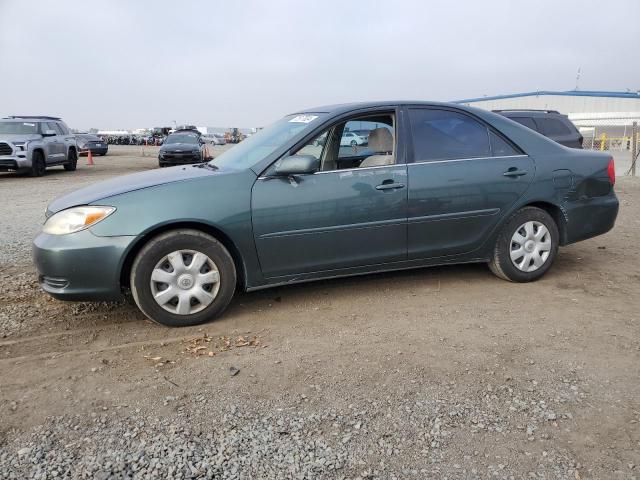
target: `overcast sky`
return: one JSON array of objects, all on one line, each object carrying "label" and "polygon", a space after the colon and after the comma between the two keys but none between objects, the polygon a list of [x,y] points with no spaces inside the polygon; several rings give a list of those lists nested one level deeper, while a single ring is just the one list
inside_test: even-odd
[{"label": "overcast sky", "polygon": [[72,128],[127,128],[172,125],[172,121],[207,126],[261,126],[289,112],[320,105],[352,101],[394,99],[447,100],[539,90],[573,90],[577,70],[581,66],[580,90],[640,90],[640,0],[579,1],[537,0],[533,2],[487,0],[427,1],[416,0],[356,1],[325,0],[319,1],[188,1],[62,0],[50,1],[0,0],[0,114],[46,114],[62,116]]}]

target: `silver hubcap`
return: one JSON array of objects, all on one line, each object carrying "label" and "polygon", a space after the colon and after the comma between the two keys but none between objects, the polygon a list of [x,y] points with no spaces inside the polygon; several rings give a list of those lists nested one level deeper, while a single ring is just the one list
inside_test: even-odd
[{"label": "silver hubcap", "polygon": [[526,272],[532,272],[542,267],[547,260],[551,250],[551,236],[549,231],[546,226],[539,222],[535,221],[529,221],[520,226],[513,235],[511,240],[510,257],[514,265],[520,270]]},{"label": "silver hubcap", "polygon": [[152,294],[156,302],[164,309],[172,313],[180,315],[187,315],[196,313],[202,310],[212,303],[218,293],[220,285],[220,276],[217,267],[213,261],[203,253],[191,250],[179,250],[171,253],[164,257],[157,263],[152,272],[150,284]]}]

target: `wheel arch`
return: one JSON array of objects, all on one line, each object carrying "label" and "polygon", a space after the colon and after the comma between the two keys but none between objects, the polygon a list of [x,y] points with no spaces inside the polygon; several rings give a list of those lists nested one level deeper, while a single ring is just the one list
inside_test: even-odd
[{"label": "wheel arch", "polygon": [[243,259],[240,251],[232,240],[224,231],[213,225],[201,222],[193,221],[185,221],[166,224],[158,226],[142,234],[129,249],[122,264],[120,271],[120,287],[130,287],[130,276],[133,263],[140,250],[153,238],[168,231],[187,228],[200,231],[210,235],[223,244],[230,254],[233,260],[236,270],[237,280],[237,284],[244,288],[246,287],[246,271]]},{"label": "wheel arch", "polygon": [[31,152],[31,158],[33,161],[33,156],[36,152],[41,154],[42,155],[44,160],[46,161],[46,155],[43,147],[39,146],[34,148],[33,149]]},{"label": "wheel arch", "polygon": [[558,229],[560,240],[560,245],[566,245],[568,240],[567,229],[567,218],[562,208],[557,205],[547,201],[534,201],[521,206],[520,208],[529,207],[534,207],[539,208],[547,212],[554,220]]}]

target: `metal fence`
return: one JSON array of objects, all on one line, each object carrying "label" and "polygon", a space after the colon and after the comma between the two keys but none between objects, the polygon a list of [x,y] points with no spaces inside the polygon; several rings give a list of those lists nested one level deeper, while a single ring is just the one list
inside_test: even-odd
[{"label": "metal fence", "polygon": [[625,173],[635,174],[636,164],[640,150],[640,113],[634,112],[615,114],[568,115],[572,121],[580,131],[583,137],[583,148],[593,150],[610,151],[615,157],[619,156],[628,160],[628,168],[625,168]]}]

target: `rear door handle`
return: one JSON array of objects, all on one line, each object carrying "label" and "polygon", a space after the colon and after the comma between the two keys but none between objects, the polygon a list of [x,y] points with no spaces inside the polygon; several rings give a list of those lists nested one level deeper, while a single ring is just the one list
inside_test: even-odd
[{"label": "rear door handle", "polygon": [[383,190],[400,189],[405,187],[405,185],[401,183],[382,183],[384,184],[377,185],[375,188],[378,190]]},{"label": "rear door handle", "polygon": [[523,170],[519,170],[515,167],[512,167],[503,173],[503,176],[510,177],[518,177],[526,175],[528,172]]}]

